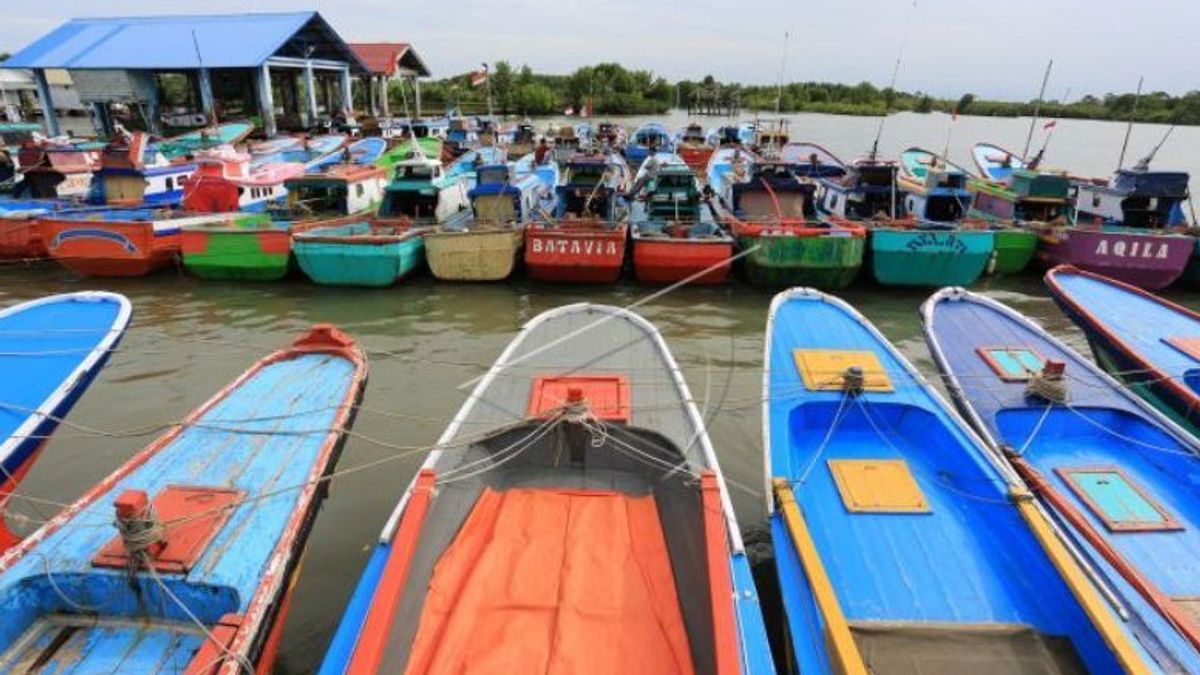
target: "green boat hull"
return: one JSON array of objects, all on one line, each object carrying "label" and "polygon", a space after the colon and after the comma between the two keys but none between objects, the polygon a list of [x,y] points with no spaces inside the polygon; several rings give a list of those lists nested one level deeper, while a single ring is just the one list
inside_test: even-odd
[{"label": "green boat hull", "polygon": [[994,232],[987,230],[933,230],[875,229],[870,232],[872,270],[877,282],[886,285],[913,286],[969,286],[984,272],[992,257],[994,249]]},{"label": "green boat hull", "polygon": [[[286,277],[291,267],[290,233],[285,231],[253,232],[255,231],[235,232],[198,232],[207,240],[199,251],[185,245],[183,260],[185,266],[191,274],[206,280],[264,281],[276,281]],[[188,236],[194,233],[184,233]]]},{"label": "green boat hull", "polygon": [[770,287],[805,286],[826,289],[844,288],[854,281],[862,265],[866,240],[861,237],[837,236],[798,237],[786,236],[751,237],[742,236],[737,239],[739,249],[745,251],[757,246],[758,248],[744,257],[741,264],[744,276],[751,284]]},{"label": "green boat hull", "polygon": [[994,246],[995,254],[990,272],[994,274],[1013,274],[1021,272],[1030,264],[1034,257],[1038,240],[1037,233],[1021,229],[1003,229],[994,231]]},{"label": "green boat hull", "polygon": [[424,240],[420,236],[385,244],[309,242],[295,241],[295,254],[301,270],[316,284],[331,286],[387,287],[415,271],[424,261]]}]

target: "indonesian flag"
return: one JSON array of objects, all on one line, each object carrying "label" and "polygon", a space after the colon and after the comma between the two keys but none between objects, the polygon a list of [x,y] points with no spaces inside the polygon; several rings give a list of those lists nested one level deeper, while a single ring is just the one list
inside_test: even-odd
[{"label": "indonesian flag", "polygon": [[564,109],[563,114],[566,116],[572,116],[574,113],[574,108],[572,107],[568,107]]},{"label": "indonesian flag", "polygon": [[470,83],[472,87],[476,87],[481,86],[487,82],[488,78],[488,72],[485,66],[485,69],[480,71],[475,71],[471,73]]},{"label": "indonesian flag", "polygon": [[1043,129],[1045,130],[1049,130],[1057,126],[1057,120],[1052,120],[1044,124]]}]

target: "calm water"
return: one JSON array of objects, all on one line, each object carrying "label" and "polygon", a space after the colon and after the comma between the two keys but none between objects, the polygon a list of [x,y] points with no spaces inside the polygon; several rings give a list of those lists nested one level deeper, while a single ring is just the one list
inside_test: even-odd
[{"label": "calm water", "polygon": [[[80,280],[54,266],[0,265],[0,307],[50,293],[96,288],[126,293],[135,305],[134,319],[121,348],[73,412],[68,421],[125,436],[99,437],[63,427],[21,488],[25,494],[70,502],[154,438],[135,431],[180,419],[265,354],[286,344],[313,322],[334,322],[355,336],[370,355],[370,380],[354,432],[370,439],[406,446],[431,444],[466,396],[460,385],[483,372],[526,320],[551,307],[582,300],[625,306],[656,290],[627,282],[613,287],[557,286],[520,281],[493,285],[449,285],[422,278],[385,290],[327,289],[298,280],[264,285],[205,283],[172,272],[136,280]],[[710,429],[744,526],[763,519],[760,407],[762,339],[771,292],[738,283],[720,288],[683,289],[642,306],[639,311],[658,326],[685,371],[689,385],[711,419]],[[337,479],[312,534],[283,643],[279,672],[304,673],[314,670],[383,522],[423,457],[412,455]],[[932,375],[932,365],[921,338],[917,307],[932,291],[884,289],[862,282],[840,295],[858,307],[924,371]],[[1102,175],[1115,161],[1123,128],[1114,124],[1065,121],[1052,145],[1052,164]],[[1046,296],[1036,273],[1021,278],[980,283],[978,289],[1023,311],[1078,348],[1086,348],[1083,339]],[[804,114],[793,118],[793,137],[815,139],[846,158],[861,153],[871,141],[877,120]],[[890,153],[915,144],[939,147],[945,143],[945,116],[900,115],[890,120],[883,145]],[[1028,122],[963,117],[954,131],[953,146],[965,153],[971,142],[985,139],[1019,148]],[[1156,165],[1199,172],[1200,129],[1181,129],[1162,152]],[[350,439],[338,469],[343,471],[397,453],[363,438]],[[1136,130],[1131,154],[1140,154],[1162,131]],[[1200,294],[1183,290],[1170,293],[1177,300],[1200,307]]]}]

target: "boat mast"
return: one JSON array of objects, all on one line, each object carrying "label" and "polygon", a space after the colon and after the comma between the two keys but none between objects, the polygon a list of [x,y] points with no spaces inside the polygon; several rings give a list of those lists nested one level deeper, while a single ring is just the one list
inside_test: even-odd
[{"label": "boat mast", "polygon": [[778,137],[783,131],[783,124],[781,116],[781,105],[783,81],[786,67],[787,51],[789,32],[785,30],[784,35],[780,69],[778,74],[777,85],[777,95],[775,105],[775,110],[777,121],[779,128],[772,133],[769,147],[774,149],[777,141],[782,140]]},{"label": "boat mast", "polygon": [[[910,12],[906,20],[901,42],[894,65],[888,89],[895,95],[895,88],[910,29],[912,16],[916,9],[916,0],[913,0]],[[890,108],[885,97],[885,108],[884,113],[880,118],[875,137],[869,155],[869,161],[877,160],[878,145]],[[893,200],[893,218],[895,217],[894,198]]]},{"label": "boat mast", "polygon": [[1123,165],[1136,113],[1143,85],[1144,77],[1139,77],[1134,103],[1129,118],[1116,170],[1120,170]]},{"label": "boat mast", "polygon": [[1021,157],[1024,162],[1028,157],[1034,132],[1039,116],[1046,89],[1053,64],[1053,59],[1050,59],[1046,68],[1037,100],[1036,100],[1027,138]]},{"label": "boat mast", "polygon": [[[204,72],[204,65],[196,31],[193,27],[191,31],[192,40],[198,64],[198,73]],[[211,105],[211,110],[205,110],[205,116],[211,124],[214,129],[218,129],[219,123],[215,105]],[[211,102],[211,82],[207,86],[210,93],[210,104]],[[211,119],[208,118],[211,111]],[[200,83],[202,87],[206,85]]]},{"label": "boat mast", "polygon": [[1172,123],[1158,143],[1152,148],[1150,152],[1135,165],[1135,169],[1143,170],[1147,170],[1154,157],[1171,135],[1174,130],[1176,125]]},{"label": "boat mast", "polygon": [[[483,66],[485,81],[487,100],[488,117],[494,120],[493,101],[490,79],[489,67],[487,63],[483,63],[482,66]],[[498,133],[498,127],[495,132]]]}]

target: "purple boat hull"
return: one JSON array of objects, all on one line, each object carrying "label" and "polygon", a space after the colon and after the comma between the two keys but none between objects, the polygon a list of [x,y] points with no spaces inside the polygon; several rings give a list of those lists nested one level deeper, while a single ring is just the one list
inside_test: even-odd
[{"label": "purple boat hull", "polygon": [[1094,230],[1073,227],[1048,229],[1041,232],[1036,256],[1039,262],[1049,267],[1067,264],[1147,289],[1156,290],[1167,287],[1182,275],[1196,246],[1194,238],[1185,235]]}]

